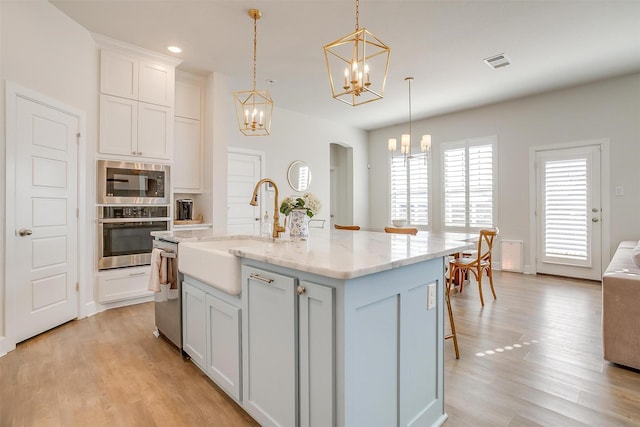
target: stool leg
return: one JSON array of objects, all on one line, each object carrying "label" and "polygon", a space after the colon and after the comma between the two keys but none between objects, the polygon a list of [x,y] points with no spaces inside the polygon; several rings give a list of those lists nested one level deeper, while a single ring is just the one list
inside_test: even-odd
[{"label": "stool leg", "polygon": [[449,290],[447,289],[445,296],[448,313],[451,329],[451,334],[446,336],[445,335],[445,340],[451,338],[453,339],[456,359],[460,359],[458,344],[457,337],[454,320],[450,301],[449,294]]},{"label": "stool leg", "polygon": [[482,288],[482,273],[480,270],[480,275],[479,273],[476,277],[478,282],[478,289],[479,295],[480,297],[481,305],[484,306],[484,302]]}]

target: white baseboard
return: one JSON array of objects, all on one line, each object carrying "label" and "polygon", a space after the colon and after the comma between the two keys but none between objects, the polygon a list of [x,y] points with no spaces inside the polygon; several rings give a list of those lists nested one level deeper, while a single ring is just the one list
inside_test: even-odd
[{"label": "white baseboard", "polygon": [[15,342],[11,343],[9,339],[5,336],[1,336],[3,337],[0,337],[0,357],[6,356],[5,355],[9,352],[15,350],[16,346]]},{"label": "white baseboard", "polygon": [[85,304],[84,312],[84,316],[82,317],[89,317],[95,315],[97,312],[97,306],[95,301],[91,301]]},{"label": "white baseboard", "polygon": [[110,309],[122,307],[148,302],[154,301],[154,294],[149,296],[145,296],[143,297],[106,303],[102,303],[96,304],[96,309],[97,309],[96,313],[104,311]]}]

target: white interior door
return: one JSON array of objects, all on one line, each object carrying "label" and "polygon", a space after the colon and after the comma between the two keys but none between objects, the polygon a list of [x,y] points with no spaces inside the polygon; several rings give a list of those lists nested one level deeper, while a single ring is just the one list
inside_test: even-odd
[{"label": "white interior door", "polygon": [[601,247],[602,233],[600,146],[593,145],[581,147],[536,152],[537,241],[536,272],[595,280],[600,280],[602,272]]},{"label": "white interior door", "polygon": [[79,122],[77,116],[17,96],[16,110],[15,209],[15,229],[14,264],[6,267],[14,270],[15,283],[7,284],[15,287],[16,315],[16,343],[61,324],[78,316],[77,290],[78,272],[77,228],[77,161]]},{"label": "white interior door", "polygon": [[[260,155],[234,152],[228,152],[228,205],[227,230],[229,234],[240,234],[259,235],[261,228],[261,217],[260,212],[265,210],[269,212],[270,218],[273,214],[273,207],[269,206],[265,207],[261,202],[257,208],[249,204],[255,185],[261,178],[262,160]],[[261,200],[268,200],[265,196]]]}]

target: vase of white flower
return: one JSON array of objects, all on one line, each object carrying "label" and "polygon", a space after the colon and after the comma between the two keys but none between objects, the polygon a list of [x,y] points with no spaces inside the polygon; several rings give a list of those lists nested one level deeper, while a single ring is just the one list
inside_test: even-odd
[{"label": "vase of white flower", "polygon": [[306,240],[309,234],[308,223],[309,219],[319,212],[320,207],[320,203],[318,199],[310,193],[306,193],[302,196],[291,196],[284,199],[281,204],[280,208],[280,212],[287,216],[291,240]]}]

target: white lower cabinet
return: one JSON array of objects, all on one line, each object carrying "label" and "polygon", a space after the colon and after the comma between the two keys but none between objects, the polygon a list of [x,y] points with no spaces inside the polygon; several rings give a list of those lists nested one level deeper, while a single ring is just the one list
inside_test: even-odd
[{"label": "white lower cabinet", "polygon": [[216,295],[217,290],[209,286],[187,276],[183,283],[183,351],[187,353],[195,364],[199,367],[215,382],[237,401],[241,401],[241,327],[240,308],[224,301]]},{"label": "white lower cabinet", "polygon": [[241,380],[240,369],[241,365],[240,338],[240,309],[213,296],[206,294],[207,320],[207,362],[206,373],[221,387],[237,400],[241,400]]},{"label": "white lower cabinet", "polygon": [[148,290],[148,285],[150,273],[150,268],[147,266],[102,271],[98,273],[98,301],[102,303],[109,303],[124,300],[143,297],[152,296],[154,293]]},{"label": "white lower cabinet", "polygon": [[264,426],[335,426],[335,378],[334,355],[335,336],[334,317],[334,288],[303,281],[298,282],[296,278],[248,266],[243,266],[243,311],[245,315],[243,326],[243,408]]},{"label": "white lower cabinet", "polygon": [[206,338],[206,293],[202,290],[190,284],[185,280],[182,287],[183,321],[183,349],[191,358],[194,363],[199,366],[202,370],[206,370],[206,353],[207,347]]},{"label": "white lower cabinet", "polygon": [[335,396],[335,319],[334,288],[316,284],[306,281],[301,281],[297,291],[298,295],[299,361],[299,427],[328,426],[336,425]]}]

